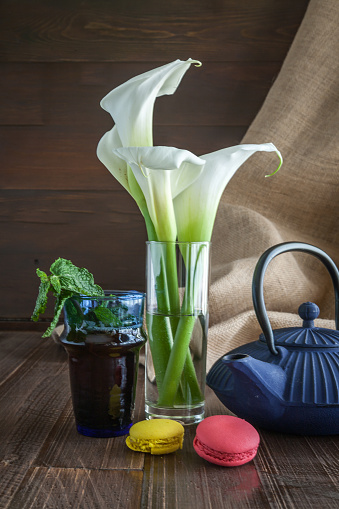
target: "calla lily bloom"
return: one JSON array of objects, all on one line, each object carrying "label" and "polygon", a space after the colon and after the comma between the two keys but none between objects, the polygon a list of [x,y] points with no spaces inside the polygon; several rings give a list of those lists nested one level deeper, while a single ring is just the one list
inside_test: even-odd
[{"label": "calla lily bloom", "polygon": [[159,241],[176,241],[177,231],[173,202],[173,198],[181,193],[190,186],[198,177],[204,165],[205,161],[186,150],[182,150],[172,147],[124,147],[113,150],[113,154],[124,160],[131,168],[145,198],[149,213]]},{"label": "calla lily bloom", "polygon": [[153,145],[153,113],[154,103],[157,97],[173,94],[176,90],[186,72],[192,63],[201,66],[200,61],[189,59],[186,61],[177,60],[173,62],[144,73],[127,81],[113,90],[103,98],[100,104],[103,109],[110,113],[113,119],[121,141],[121,146],[149,146]]},{"label": "calla lily bloom", "polygon": [[113,128],[102,136],[97,148],[97,155],[99,159],[135,200],[144,217],[149,239],[153,240],[157,239],[154,228],[146,202],[145,197],[133,173],[125,160],[116,155],[113,150],[117,148],[133,146],[153,146],[153,109],[156,98],[165,95],[170,95],[174,93],[191,64],[201,65],[200,61],[189,59],[183,62],[179,59],[135,77],[114,89],[103,98],[100,104],[111,116],[115,124]]},{"label": "calla lily bloom", "polygon": [[189,59],[185,61],[178,60],[147,72],[131,79],[113,90],[104,97],[100,103],[103,109],[109,113],[115,123],[114,127],[100,139],[97,149],[97,155],[99,159],[134,198],[139,206],[143,199],[134,178],[125,161],[120,158],[112,152],[115,148],[134,146],[153,146],[153,115],[154,103],[157,97],[173,94],[192,63],[198,65],[202,64],[198,61]]},{"label": "calla lily bloom", "polygon": [[215,219],[220,199],[228,182],[233,176],[241,165],[252,155],[257,151],[276,152],[280,160],[279,168],[273,173],[279,170],[282,163],[282,156],[275,146],[271,143],[264,144],[245,144],[227,148],[202,156],[205,161],[205,164],[198,178],[187,188],[182,191],[178,196],[174,197],[174,206],[177,223],[178,240],[184,242],[196,241],[194,242],[210,241],[212,234]]},{"label": "calla lily bloom", "polygon": [[[187,270],[189,283],[181,304],[177,276],[175,241],[186,242],[208,242],[211,238],[215,218],[220,199],[227,184],[240,166],[257,151],[276,152],[280,160],[279,169],[282,163],[281,154],[272,143],[239,145],[227,148],[199,157],[190,152],[172,147],[153,147],[153,111],[156,97],[173,94],[192,63],[201,66],[200,61],[189,59],[185,61],[177,60],[133,78],[113,90],[102,99],[101,105],[112,117],[115,123],[114,127],[102,137],[98,145],[97,154],[99,159],[135,200],[144,216],[149,240],[166,242],[166,252],[158,263],[159,273],[155,274],[156,282],[157,303],[161,313],[148,318],[148,331],[159,394],[158,405],[172,406],[180,391],[180,383],[183,378],[188,381],[193,401],[200,401],[201,395],[189,350],[189,346],[196,318],[191,312],[193,302],[201,280],[199,272]],[[178,316],[179,320],[173,320],[173,316]]]}]

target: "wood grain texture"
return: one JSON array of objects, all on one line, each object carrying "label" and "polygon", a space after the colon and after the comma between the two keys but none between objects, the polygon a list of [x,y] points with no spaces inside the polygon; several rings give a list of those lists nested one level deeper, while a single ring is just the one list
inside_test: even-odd
[{"label": "wood grain texture", "polygon": [[[209,463],[198,456],[192,446],[196,426],[186,428],[183,449],[169,455],[154,456],[131,452],[125,445],[125,438],[99,439],[80,436],[76,432],[71,405],[66,354],[62,347],[49,340],[42,340],[40,333],[2,331],[0,338],[0,509],[65,509],[70,507],[85,509],[125,508],[144,509],[172,508],[181,509],[192,506],[198,509],[230,508],[235,509],[314,509],[320,506],[326,509],[339,507],[339,436],[309,437],[280,434],[259,430],[261,440],[257,456],[253,461],[240,467],[226,468]],[[208,387],[206,393],[206,415],[229,413]],[[143,370],[139,369],[135,421],[144,419]]]},{"label": "wood grain texture", "polygon": [[[0,388],[0,406],[1,410],[0,429],[0,507],[6,507],[16,492],[29,467],[30,467],[54,423],[55,415],[62,410],[69,398],[69,392],[66,387],[67,381],[67,372],[65,368],[65,352],[53,343],[42,340],[40,334],[28,334],[18,333],[16,337],[2,333],[0,344],[7,343],[10,336],[13,346],[13,351],[7,357],[6,364],[13,366],[12,371],[4,378]],[[27,341],[31,341],[31,349],[29,353],[18,355],[18,346]]]},{"label": "wood grain texture", "polygon": [[[71,408],[67,356],[63,348],[50,340],[44,340],[39,333],[9,333],[1,332],[0,337],[0,359],[2,359],[0,385],[0,507],[22,508],[59,507],[92,507],[127,507],[132,507],[140,494],[142,475],[140,471],[143,465],[143,456],[125,452],[124,438],[106,440],[102,439],[91,440],[76,433],[73,413]],[[137,412],[143,411],[142,395],[138,400]],[[107,470],[117,470],[118,474],[107,475]],[[57,443],[64,444],[64,448],[55,447]],[[53,468],[53,464],[57,464],[60,468]],[[109,488],[103,491],[103,485]],[[82,505],[84,497],[87,501]]]},{"label": "wood grain texture", "polygon": [[328,509],[339,506],[339,437],[304,437],[288,435],[281,441],[281,435],[272,433],[264,433],[261,438],[261,446],[256,459],[261,482],[267,492],[271,493],[272,505],[279,508],[284,506],[282,501],[289,507],[306,507],[305,501],[310,500],[313,508],[319,506]]},{"label": "wood grain texture", "polygon": [[134,509],[139,506],[139,501],[141,496],[142,478],[142,471],[127,471],[93,470],[85,468],[77,469],[43,468],[32,467],[27,473],[21,487],[7,509],[64,509],[68,508],[77,509],[109,509],[113,508],[120,509]]},{"label": "wood grain texture", "polygon": [[[0,253],[0,320],[18,320],[18,329],[31,316],[37,293],[36,267],[47,270],[54,259],[61,256],[89,269],[103,287],[144,289],[144,244],[146,236],[143,220],[134,202],[96,157],[97,144],[102,135],[113,126],[113,120],[99,106],[100,101],[110,90],[136,75],[175,59],[198,58],[204,63],[201,68],[191,68],[174,95],[158,98],[154,113],[154,144],[183,148],[201,155],[229,146],[239,144],[262,104],[279,70],[307,7],[309,0],[257,0],[232,0],[144,1],[72,0],[56,2],[52,0],[4,0],[0,6],[0,172]],[[253,143],[273,141],[253,139]],[[46,318],[53,312],[50,305]]]},{"label": "wood grain texture", "polygon": [[246,0],[204,0],[200,2],[175,0],[166,3],[155,0],[114,2],[99,0],[94,3],[89,0],[73,1],[34,0],[30,2],[15,2],[6,0],[1,3],[0,20],[0,30],[2,47],[1,60],[6,61],[58,61],[62,60],[81,61],[155,61],[192,56],[199,46],[200,59],[225,61],[234,60],[283,59],[305,11],[308,0],[283,0],[250,2]]},{"label": "wood grain texture", "polygon": [[[89,192],[93,189],[100,190],[117,190],[125,195],[126,201],[132,203],[127,193],[117,182],[108,171],[98,160],[96,156],[96,149],[99,138],[96,133],[81,132],[73,133],[73,129],[64,127],[38,128],[34,130],[26,127],[0,128],[0,135],[4,148],[1,154],[2,180],[1,201],[6,203],[9,196],[4,190],[24,189],[69,190],[83,190]],[[157,130],[157,144],[184,148],[200,155],[222,148],[226,145],[240,142],[245,128],[179,126],[171,128],[167,127]]]},{"label": "wood grain texture", "polygon": [[[111,90],[134,76],[150,70],[156,66],[151,62],[145,63],[136,62],[132,63],[43,63],[1,63],[0,70],[2,77],[0,88],[1,96],[5,99],[0,114],[0,125],[60,126],[75,130],[79,134],[90,131],[96,134],[98,138],[114,125],[112,119],[100,106],[100,100]],[[173,96],[161,97],[157,99],[154,114],[154,126],[170,126],[189,125],[214,126],[221,125],[246,126],[251,122],[260,107],[280,68],[280,62],[212,62],[206,61],[201,68],[192,68],[185,76],[176,92]],[[165,60],[158,65],[167,64]]]},{"label": "wood grain texture", "polygon": [[[3,235],[2,246],[2,261],[3,265],[1,285],[6,296],[3,300],[0,313],[3,318],[16,316],[30,318],[38,292],[39,280],[35,273],[37,267],[47,272],[51,264],[59,256],[71,260],[78,266],[85,267],[95,274],[95,281],[106,289],[127,289],[144,290],[145,272],[145,248],[146,232],[142,217],[133,201],[126,192],[119,188],[115,191],[15,191],[6,191],[6,199],[3,203],[2,228]],[[46,317],[52,316],[54,301],[51,297]],[[17,281],[20,286],[20,298],[18,298],[17,288],[13,289],[13,281]],[[15,275],[4,267],[15,266]]]}]

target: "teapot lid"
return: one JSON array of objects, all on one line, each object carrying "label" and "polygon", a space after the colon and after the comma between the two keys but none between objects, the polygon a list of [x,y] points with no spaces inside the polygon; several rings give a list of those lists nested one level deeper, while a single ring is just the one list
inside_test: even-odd
[{"label": "teapot lid", "polygon": [[[339,321],[339,270],[331,258],[322,250],[314,246],[299,242],[285,242],[272,247],[265,251],[258,260],[253,276],[252,287],[252,298],[255,312],[259,323],[265,337],[268,348],[272,354],[278,355],[276,344],[306,347],[338,347]],[[319,308],[311,303],[306,303],[301,306],[301,317],[304,321],[303,327],[299,328],[283,329],[273,332],[266,310],[263,293],[263,284],[265,272],[269,264],[276,256],[291,251],[299,251],[311,254],[320,260],[326,267],[331,277],[335,295],[335,317],[336,331],[324,329],[315,328],[313,322],[319,312]]]},{"label": "teapot lid", "polygon": [[[277,329],[273,331],[275,345],[286,346],[306,347],[310,348],[339,347],[339,331],[325,328],[319,328],[314,326],[314,321],[318,316],[320,311],[318,306],[311,302],[306,302],[301,305],[298,310],[299,315],[303,322],[302,327],[294,327]],[[265,335],[262,333],[259,338],[260,341],[266,342]]]}]

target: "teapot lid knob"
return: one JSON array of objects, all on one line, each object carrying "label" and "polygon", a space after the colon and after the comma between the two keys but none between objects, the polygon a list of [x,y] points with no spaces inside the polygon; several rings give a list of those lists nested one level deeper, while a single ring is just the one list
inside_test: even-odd
[{"label": "teapot lid knob", "polygon": [[314,322],[313,322],[318,316],[320,312],[320,310],[318,306],[314,303],[310,302],[306,302],[299,306],[298,312],[300,317],[303,321],[303,327],[309,328],[313,328],[314,326]]}]

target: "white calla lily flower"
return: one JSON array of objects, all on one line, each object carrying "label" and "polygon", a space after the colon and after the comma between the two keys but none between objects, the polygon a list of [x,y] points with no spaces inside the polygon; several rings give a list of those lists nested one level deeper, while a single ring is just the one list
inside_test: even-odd
[{"label": "white calla lily flower", "polygon": [[178,59],[170,63],[134,77],[123,84],[114,89],[101,100],[101,107],[109,113],[113,119],[123,146],[149,146],[153,145],[153,133],[152,129],[153,121],[153,109],[156,98],[165,95],[170,95],[174,93],[191,64],[201,65],[200,61],[189,59],[185,62]]},{"label": "white calla lily flower", "polygon": [[145,218],[148,234],[151,235],[152,226],[149,220],[149,214],[143,193],[140,188],[133,173],[125,160],[120,158],[114,153],[114,149],[121,147],[138,146],[153,146],[153,135],[152,131],[154,103],[157,97],[174,93],[191,64],[201,65],[200,61],[189,59],[185,61],[178,60],[144,73],[131,79],[114,89],[103,98],[100,104],[111,116],[115,124],[113,128],[102,136],[97,148],[97,157],[107,168],[110,172],[129,193],[135,200]]},{"label": "white calla lily flower", "polygon": [[188,151],[170,147],[122,147],[113,150],[113,154],[124,160],[131,169],[145,198],[149,213],[159,240],[175,241],[177,234],[176,223],[173,205],[173,198],[182,192],[194,182],[199,176],[205,163],[205,161]]},{"label": "white calla lily flower", "polygon": [[101,100],[101,105],[111,116],[116,125],[102,137],[98,144],[97,153],[98,158],[127,190],[131,193],[127,172],[127,166],[113,154],[112,150],[119,147],[138,146],[153,146],[153,135],[152,131],[154,103],[157,97],[173,94],[192,63],[202,65],[198,60],[189,59],[185,61],[178,60],[135,77],[114,89]]},{"label": "white calla lily flower", "polygon": [[276,152],[280,160],[279,169],[282,163],[281,154],[272,143],[258,144],[245,144],[227,148],[199,157],[190,152],[172,147],[153,147],[153,134],[152,129],[154,104],[157,97],[174,93],[191,64],[202,65],[199,61],[189,59],[185,61],[177,60],[135,77],[113,90],[102,99],[101,106],[112,116],[115,126],[102,137],[98,145],[97,154],[99,159],[135,200],[144,217],[149,241],[165,241],[166,248],[158,263],[159,271],[155,275],[157,300],[161,313],[148,321],[148,330],[159,393],[158,404],[171,406],[177,397],[181,405],[181,377],[188,382],[191,401],[200,401],[202,397],[189,350],[189,346],[196,318],[191,314],[191,304],[199,290],[200,278],[198,272],[188,270],[188,284],[182,302],[178,285],[175,241],[184,242],[208,242],[211,238],[216,214],[220,199],[227,184],[241,165],[257,151]]},{"label": "white calla lily flower", "polygon": [[198,178],[187,188],[174,198],[174,206],[177,224],[178,240],[186,242],[193,241],[197,242],[204,241],[210,241],[212,233],[219,202],[226,186],[230,180],[242,164],[257,151],[276,152],[280,160],[279,169],[282,163],[282,156],[275,146],[271,143],[264,144],[245,144],[227,148],[202,156],[206,162]]}]

